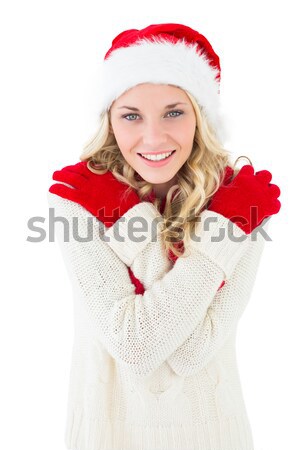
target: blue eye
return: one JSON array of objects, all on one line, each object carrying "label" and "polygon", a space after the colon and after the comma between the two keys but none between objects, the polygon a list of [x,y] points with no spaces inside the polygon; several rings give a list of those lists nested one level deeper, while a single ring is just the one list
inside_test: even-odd
[{"label": "blue eye", "polygon": [[[174,110],[172,112],[171,110],[168,114],[176,113],[178,115],[172,116],[170,117],[174,118],[178,117],[183,114],[183,112],[182,111]],[[131,116],[131,117],[133,116],[135,117],[139,115],[137,114],[128,114],[124,116],[121,116],[129,121],[134,121],[136,120],[126,119]]]},{"label": "blue eye", "polygon": [[[129,114],[121,117],[126,118],[130,116],[137,116],[137,114]],[[131,121],[133,120],[128,120]]]},{"label": "blue eye", "polygon": [[174,116],[171,117],[178,117],[184,113],[182,111],[172,110],[174,111],[170,111],[169,114],[174,113],[178,113],[178,115]]}]

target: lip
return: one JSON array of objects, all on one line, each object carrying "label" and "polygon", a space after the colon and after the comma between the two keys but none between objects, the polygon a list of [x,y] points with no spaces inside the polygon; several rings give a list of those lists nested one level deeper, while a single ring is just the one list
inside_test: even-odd
[{"label": "lip", "polygon": [[145,164],[151,167],[159,167],[163,166],[167,164],[172,160],[174,155],[175,155],[176,151],[173,150],[173,153],[167,158],[160,161],[154,161],[148,160],[144,158],[139,154],[138,155]]}]

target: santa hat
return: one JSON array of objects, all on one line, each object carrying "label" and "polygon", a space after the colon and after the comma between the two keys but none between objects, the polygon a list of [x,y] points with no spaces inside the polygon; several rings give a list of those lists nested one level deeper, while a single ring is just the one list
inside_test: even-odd
[{"label": "santa hat", "polygon": [[220,109],[219,88],[221,76],[221,71],[219,59],[208,40],[201,34],[189,27],[181,24],[166,23],[162,24],[151,25],[141,30],[131,29],[122,32],[115,37],[110,48],[105,55],[102,70],[100,84],[101,93],[100,106],[100,111],[108,111],[113,101],[129,89],[141,83],[170,84],[177,86],[189,92],[195,99],[205,114],[217,137],[221,141],[225,139],[227,134],[223,115]]}]

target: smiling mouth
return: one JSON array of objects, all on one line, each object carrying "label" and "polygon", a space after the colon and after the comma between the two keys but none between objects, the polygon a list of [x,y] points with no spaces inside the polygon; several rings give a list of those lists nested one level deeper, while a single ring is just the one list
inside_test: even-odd
[{"label": "smiling mouth", "polygon": [[170,152],[161,152],[161,154],[165,153],[170,153],[167,157],[159,159],[152,159],[145,157],[148,156],[154,156],[159,155],[159,153],[150,155],[152,154],[151,153],[145,154],[137,153],[138,155],[147,160],[150,161],[154,162],[157,161],[157,162],[165,160],[169,158],[174,154],[176,150],[172,150],[171,153]]}]

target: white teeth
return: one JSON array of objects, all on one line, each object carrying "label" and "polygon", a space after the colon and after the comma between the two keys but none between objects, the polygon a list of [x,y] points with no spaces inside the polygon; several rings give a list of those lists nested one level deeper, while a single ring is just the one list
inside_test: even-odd
[{"label": "white teeth", "polygon": [[170,152],[166,153],[165,153],[154,155],[145,155],[141,154],[142,157],[149,160],[158,161],[166,158],[171,155],[173,151]]}]

